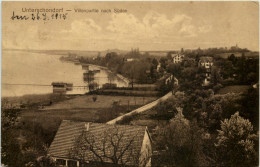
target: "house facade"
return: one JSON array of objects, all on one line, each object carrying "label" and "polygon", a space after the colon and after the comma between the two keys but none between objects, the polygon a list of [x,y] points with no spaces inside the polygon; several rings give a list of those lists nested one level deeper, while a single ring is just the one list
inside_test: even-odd
[{"label": "house facade", "polygon": [[175,54],[171,54],[173,63],[179,63],[183,61],[184,55],[179,53],[173,53]]},{"label": "house facade", "polygon": [[[63,120],[49,149],[48,154],[61,166],[71,167],[90,166],[99,163],[106,164],[106,166],[112,166],[116,164],[108,157],[113,157],[115,148],[113,143],[118,143],[117,151],[115,155],[122,155],[118,157],[118,164],[126,166],[132,166],[137,164],[137,166],[151,166],[152,147],[151,142],[151,138],[147,127],[141,126],[119,125],[113,125],[97,123],[85,122],[80,122],[65,120]],[[88,149],[84,150],[82,155],[81,147],[76,147],[77,143],[82,143],[78,140],[83,134],[87,137],[91,137],[91,141],[95,141],[92,146],[88,146],[94,150]],[[119,140],[111,142],[109,139],[114,140],[113,135],[116,139],[120,138],[120,142]],[[81,153],[73,156],[71,150],[75,150],[73,152]],[[90,144],[87,141],[86,144]]]},{"label": "house facade", "polygon": [[159,63],[156,68],[156,71],[159,72],[160,72],[161,67],[161,63]]},{"label": "house facade", "polygon": [[203,67],[207,70],[205,72],[205,76],[206,76],[204,80],[203,85],[206,86],[210,84],[211,75],[211,71],[213,66],[213,58],[211,57],[200,57],[199,64],[199,66]]},{"label": "house facade", "polygon": [[136,60],[135,58],[127,58],[126,61],[128,62],[132,62]]},{"label": "house facade", "polygon": [[173,83],[174,85],[178,85],[178,80],[175,76],[174,78],[173,75],[171,75],[165,79],[165,85],[167,85]]}]

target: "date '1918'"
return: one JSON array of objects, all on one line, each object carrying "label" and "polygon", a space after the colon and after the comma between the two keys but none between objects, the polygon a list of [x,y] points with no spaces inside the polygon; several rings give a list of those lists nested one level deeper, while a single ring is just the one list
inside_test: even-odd
[{"label": "date '1918'", "polygon": [[68,13],[47,13],[49,14],[45,13],[32,13],[29,15],[16,15],[14,11],[13,14],[11,18],[13,20],[41,20],[47,21],[48,20],[58,20],[58,19],[62,20],[66,20],[67,18]]}]

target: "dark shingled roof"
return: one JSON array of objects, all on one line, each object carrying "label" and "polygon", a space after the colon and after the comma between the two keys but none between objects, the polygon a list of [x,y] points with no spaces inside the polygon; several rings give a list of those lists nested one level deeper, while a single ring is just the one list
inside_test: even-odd
[{"label": "dark shingled roof", "polygon": [[[66,120],[63,120],[50,147],[49,150],[49,154],[54,157],[67,158],[69,159],[69,151],[74,147],[75,141],[86,129],[85,125],[89,124],[89,129],[86,134],[92,134],[95,138],[95,142],[98,146],[102,146],[102,142],[105,133],[110,133],[113,129],[117,129],[119,133],[122,133],[123,135],[122,141],[120,145],[120,150],[130,143],[130,140],[134,139],[131,145],[133,149],[130,150],[136,155],[140,153],[145,133],[147,127],[141,126],[118,125],[113,125],[97,123],[85,122],[78,122]],[[89,161],[93,161],[97,160],[93,153],[88,150],[86,153],[85,160]],[[127,159],[130,153],[126,152],[122,159],[125,160]],[[104,159],[105,162],[112,163],[110,159]],[[126,164],[133,164],[133,162],[129,162]]]},{"label": "dark shingled roof", "polygon": [[202,63],[209,62],[213,62],[213,58],[211,57],[200,57],[200,62],[204,62]]},{"label": "dark shingled roof", "polygon": [[178,53],[170,55],[173,57],[171,58],[173,58],[177,56],[185,57],[184,56],[184,54],[181,54]]}]

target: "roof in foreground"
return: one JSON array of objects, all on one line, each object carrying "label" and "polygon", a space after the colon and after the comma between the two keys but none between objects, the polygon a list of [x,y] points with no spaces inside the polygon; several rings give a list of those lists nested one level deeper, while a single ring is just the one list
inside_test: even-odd
[{"label": "roof in foreground", "polygon": [[[86,131],[86,125],[89,124],[87,134],[92,134],[95,138],[95,145],[100,146],[101,148],[103,139],[105,134],[112,133],[110,129],[117,129],[119,133],[123,134],[122,142],[119,147],[119,150],[129,144],[130,140],[133,140],[131,153],[137,154],[140,153],[144,136],[145,135],[146,127],[144,126],[117,125],[113,125],[97,123],[85,122],[80,122],[65,120],[63,120],[50,147],[49,150],[49,154],[54,157],[69,158],[69,151],[73,148],[75,144],[75,140],[81,135],[83,131]],[[86,150],[85,160],[90,161],[95,161],[96,158],[92,152]],[[123,157],[123,159],[127,159],[129,155],[126,153]],[[105,162],[111,162],[108,158]]]}]

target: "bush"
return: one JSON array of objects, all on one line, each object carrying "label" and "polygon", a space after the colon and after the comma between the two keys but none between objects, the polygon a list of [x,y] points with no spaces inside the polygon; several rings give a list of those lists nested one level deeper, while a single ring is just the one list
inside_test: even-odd
[{"label": "bush", "polygon": [[121,120],[117,121],[116,120],[116,124],[126,125],[130,123],[134,118],[137,118],[135,117],[139,114],[131,114],[133,115],[128,115],[123,117]]},{"label": "bush", "polygon": [[220,84],[216,84],[218,85],[213,86],[213,89],[215,93],[219,91],[223,86]]},{"label": "bush", "polygon": [[235,80],[231,78],[229,78],[222,81],[223,86],[226,86],[235,85]]}]

